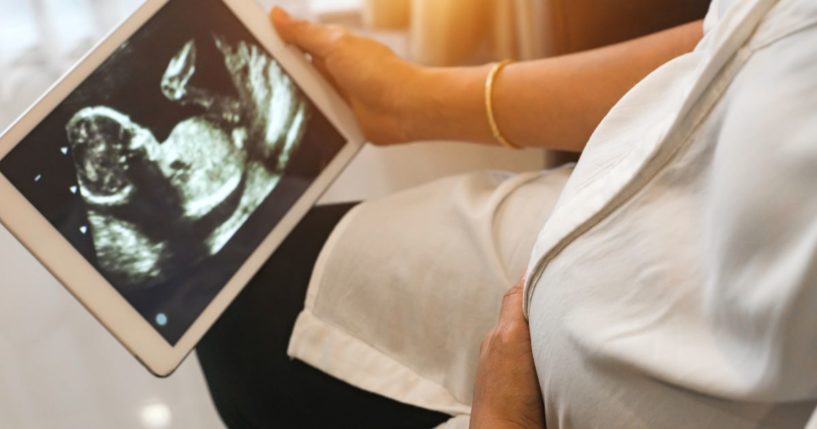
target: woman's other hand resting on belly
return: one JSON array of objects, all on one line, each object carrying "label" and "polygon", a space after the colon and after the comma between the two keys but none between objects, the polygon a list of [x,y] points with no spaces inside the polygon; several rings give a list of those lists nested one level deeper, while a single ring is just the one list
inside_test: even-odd
[{"label": "woman's other hand resting on belly", "polygon": [[470,428],[475,429],[499,429],[512,428],[516,429],[545,428],[544,408],[533,359],[528,323],[522,312],[523,289],[521,281],[507,291],[503,299],[500,316],[497,326],[487,335],[481,346],[479,363],[474,391]]}]

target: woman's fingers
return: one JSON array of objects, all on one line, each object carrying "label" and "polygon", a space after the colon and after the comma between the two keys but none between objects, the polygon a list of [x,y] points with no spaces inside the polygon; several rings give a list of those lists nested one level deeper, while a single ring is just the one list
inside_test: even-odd
[{"label": "woman's fingers", "polygon": [[471,429],[506,427],[544,428],[544,408],[534,363],[528,326],[522,311],[523,290],[521,281],[506,292],[501,305],[500,318],[496,326],[487,336],[481,347],[474,393],[471,422]]},{"label": "woman's fingers", "polygon": [[323,58],[328,54],[334,44],[343,35],[343,30],[330,26],[326,26],[310,23],[310,22],[292,17],[281,8],[275,6],[271,13],[271,19],[279,34],[286,43],[292,44],[300,48],[314,57]]},{"label": "woman's fingers", "polygon": [[426,90],[420,68],[411,65],[397,57],[388,47],[374,40],[354,35],[340,26],[315,24],[291,17],[280,8],[273,8],[270,19],[284,42],[297,47],[307,55],[316,69],[323,75],[348,102],[356,116],[369,141],[384,143],[393,143],[407,141],[407,131],[410,118],[423,117],[428,109],[424,106],[417,106],[418,112],[413,112],[415,100],[426,100],[418,93]]}]

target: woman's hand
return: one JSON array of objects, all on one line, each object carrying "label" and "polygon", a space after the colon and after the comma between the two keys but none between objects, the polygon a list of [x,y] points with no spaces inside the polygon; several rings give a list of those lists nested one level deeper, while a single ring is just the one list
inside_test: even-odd
[{"label": "woman's hand", "polygon": [[528,324],[522,312],[522,303],[523,291],[521,282],[509,290],[504,296],[498,325],[487,335],[482,344],[472,410],[471,429],[532,428],[545,428],[544,408],[533,359]]},{"label": "woman's hand", "polygon": [[401,59],[385,46],[373,40],[353,35],[340,27],[314,24],[291,17],[280,8],[274,8],[271,14],[272,21],[284,41],[296,46],[311,56],[312,61],[325,77],[330,80],[351,105],[367,138],[377,144],[401,143],[410,140],[411,112],[422,103],[414,100],[423,87],[419,82],[420,68]]}]

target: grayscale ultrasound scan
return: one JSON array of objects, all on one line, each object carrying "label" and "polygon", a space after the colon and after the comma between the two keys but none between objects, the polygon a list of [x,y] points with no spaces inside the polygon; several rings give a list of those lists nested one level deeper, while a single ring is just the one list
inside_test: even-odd
[{"label": "grayscale ultrasound scan", "polygon": [[[173,345],[345,144],[345,140],[305,95],[288,74],[219,0],[172,0],[127,41],[0,162],[0,170],[61,234]],[[190,20],[190,10],[196,10],[196,20]]]},{"label": "grayscale ultrasound scan", "polygon": [[[292,82],[275,62],[256,45],[242,42],[233,46],[216,35],[212,41],[218,48],[238,97],[223,96],[190,83],[196,72],[196,43],[193,39],[185,43],[171,60],[156,90],[176,104],[202,107],[202,113],[185,119],[176,124],[166,139],[161,143],[150,129],[131,120],[127,114],[102,105],[83,108],[72,117],[65,128],[76,169],[80,192],[86,204],[91,234],[100,268],[125,288],[146,288],[163,282],[196,263],[219,252],[274,188],[302,137],[309,108]],[[154,212],[162,218],[128,210],[137,200],[150,201]]]}]

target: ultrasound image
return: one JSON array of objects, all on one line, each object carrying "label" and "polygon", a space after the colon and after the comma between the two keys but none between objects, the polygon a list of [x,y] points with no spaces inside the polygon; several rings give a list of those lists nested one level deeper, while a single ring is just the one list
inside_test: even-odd
[{"label": "ultrasound image", "polygon": [[225,96],[190,83],[196,72],[196,41],[187,41],[170,61],[156,90],[174,103],[202,108],[201,114],[184,119],[174,126],[166,139],[160,143],[150,129],[132,120],[127,114],[105,106],[85,107],[74,114],[65,128],[76,168],[80,194],[86,203],[91,234],[100,269],[124,289],[150,287],[164,282],[219,251],[273,190],[302,138],[309,110],[298,90],[277,64],[256,45],[242,41],[232,45],[219,36],[212,36],[212,42],[221,54],[237,97]]}]

